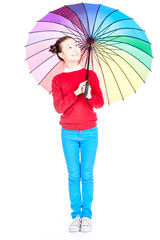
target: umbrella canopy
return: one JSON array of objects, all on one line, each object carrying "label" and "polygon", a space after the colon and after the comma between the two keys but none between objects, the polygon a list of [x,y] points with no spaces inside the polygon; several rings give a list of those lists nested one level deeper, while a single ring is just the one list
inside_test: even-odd
[{"label": "umbrella canopy", "polygon": [[[105,103],[109,104],[123,99],[138,89],[145,81],[148,75],[151,70],[152,56],[151,46],[145,33],[134,20],[118,10],[99,4],[80,3],[78,4],[64,6],[56,10],[50,12],[38,22],[30,33],[26,47],[26,58],[31,72],[39,84],[51,94],[51,84],[53,77],[61,72],[65,67],[64,62],[59,60],[56,54],[54,55],[49,51],[50,45],[53,45],[60,37],[69,36],[75,39],[78,43],[81,49],[81,57],[79,63],[81,66],[87,68],[87,64],[89,65],[89,69],[95,71],[99,79]],[[88,62],[89,55],[91,60]]]}]

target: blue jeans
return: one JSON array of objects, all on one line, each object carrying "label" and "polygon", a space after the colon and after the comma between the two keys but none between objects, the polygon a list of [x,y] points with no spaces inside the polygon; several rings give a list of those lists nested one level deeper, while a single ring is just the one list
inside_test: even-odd
[{"label": "blue jeans", "polygon": [[[93,171],[98,143],[98,130],[97,126],[87,130],[80,131],[74,130],[67,130],[62,128],[61,133],[63,150],[66,161],[68,173],[69,196],[70,198],[72,212],[71,215],[73,219],[77,217],[76,216],[92,218],[91,206],[93,199],[93,188],[94,186]],[[81,184],[82,182],[82,192],[81,189]]]}]

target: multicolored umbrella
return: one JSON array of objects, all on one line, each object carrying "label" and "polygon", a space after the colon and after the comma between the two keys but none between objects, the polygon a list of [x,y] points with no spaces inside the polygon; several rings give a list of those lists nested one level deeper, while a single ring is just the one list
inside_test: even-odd
[{"label": "multicolored umbrella", "polygon": [[62,71],[65,67],[64,62],[59,60],[57,56],[49,52],[50,45],[52,45],[61,37],[66,36],[70,36],[77,41],[81,49],[81,56],[79,64],[86,69],[88,64],[89,69],[95,71],[99,79],[105,102],[109,104],[119,100],[121,100],[137,90],[145,81],[148,75],[151,70],[152,56],[151,46],[145,33],[134,20],[118,10],[99,4],[80,3],[78,4],[64,6],[56,10],[50,12],[38,22],[30,33],[26,47],[26,58],[31,72],[39,84],[51,94],[51,83],[54,76]]}]

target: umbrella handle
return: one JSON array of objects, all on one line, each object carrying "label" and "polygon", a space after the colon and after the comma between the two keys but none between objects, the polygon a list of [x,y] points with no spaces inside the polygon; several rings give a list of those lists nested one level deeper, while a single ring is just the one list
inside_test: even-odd
[{"label": "umbrella handle", "polygon": [[89,82],[87,80],[86,82],[84,94],[84,98],[88,98],[87,97],[89,86]]}]

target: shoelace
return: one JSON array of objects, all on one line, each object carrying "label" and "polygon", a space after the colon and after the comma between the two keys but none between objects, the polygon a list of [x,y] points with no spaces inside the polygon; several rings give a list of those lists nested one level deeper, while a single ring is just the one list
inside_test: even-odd
[{"label": "shoelace", "polygon": [[85,218],[85,217],[81,219],[81,224],[83,221],[83,224],[88,225],[90,225],[90,219],[89,218]]},{"label": "shoelace", "polygon": [[80,221],[80,217],[76,217],[73,221],[71,225],[78,224],[76,223]]}]

